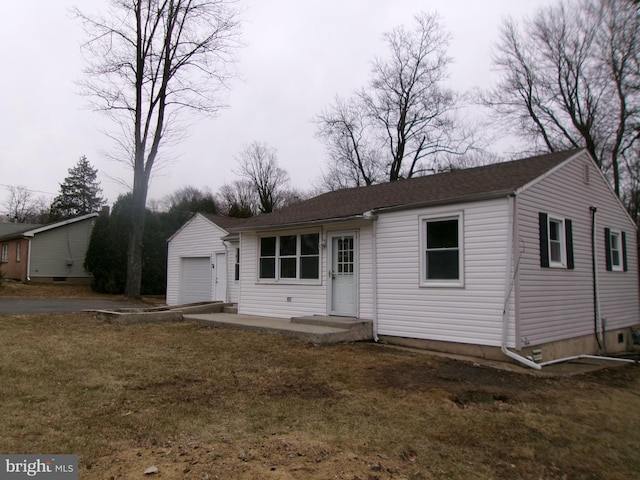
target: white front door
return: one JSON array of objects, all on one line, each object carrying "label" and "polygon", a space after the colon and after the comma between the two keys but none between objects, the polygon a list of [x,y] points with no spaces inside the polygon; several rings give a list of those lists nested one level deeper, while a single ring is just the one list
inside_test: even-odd
[{"label": "white front door", "polygon": [[215,253],[214,276],[214,295],[213,299],[216,301],[226,302],[227,284],[227,268],[226,253]]},{"label": "white front door", "polygon": [[330,293],[330,314],[340,316],[355,316],[357,312],[357,265],[356,236],[354,232],[347,234],[336,234],[330,235],[330,251],[331,265],[329,275],[330,279],[329,283]]}]

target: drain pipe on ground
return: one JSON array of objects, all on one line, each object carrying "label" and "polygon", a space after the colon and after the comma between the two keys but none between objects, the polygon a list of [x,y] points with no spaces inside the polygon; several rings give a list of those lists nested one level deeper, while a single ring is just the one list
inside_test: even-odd
[{"label": "drain pipe on ground", "polygon": [[[542,366],[528,359],[509,350],[507,346],[508,342],[509,310],[509,306],[516,276],[519,267],[520,259],[520,255],[518,254],[514,269],[513,264],[513,258],[515,254],[513,249],[514,241],[514,231],[515,225],[514,221],[515,207],[515,192],[509,196],[509,211],[508,218],[509,218],[506,253],[507,253],[504,300],[502,316],[502,332],[501,351],[507,356],[529,367],[537,370],[541,370]],[[512,274],[512,267],[514,270]]]}]

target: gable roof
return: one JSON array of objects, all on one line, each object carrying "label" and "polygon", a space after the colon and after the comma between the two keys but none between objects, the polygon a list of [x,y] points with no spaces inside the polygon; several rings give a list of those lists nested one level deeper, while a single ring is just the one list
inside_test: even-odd
[{"label": "gable roof", "polygon": [[40,224],[12,223],[0,223],[0,240],[5,239],[13,238],[17,236],[23,232],[37,228],[43,226]]},{"label": "gable roof", "polygon": [[233,227],[237,227],[241,225],[246,222],[247,218],[241,218],[210,214],[205,213],[201,213],[202,217],[203,216],[213,223],[222,228],[226,230]]},{"label": "gable roof", "polygon": [[44,225],[36,224],[14,224],[23,226],[26,228],[17,228],[9,233],[3,233],[3,224],[0,224],[0,240],[7,240],[22,237],[32,237],[36,234],[88,219],[98,216],[98,213],[92,213],[65,220]]},{"label": "gable roof", "polygon": [[344,189],[326,193],[291,205],[271,213],[251,217],[233,231],[256,230],[273,227],[283,227],[309,224],[331,220],[343,220],[361,216],[368,212],[391,208],[410,208],[429,205],[455,203],[510,195],[534,181],[584,150],[579,148],[567,151],[545,154],[518,160],[459,170],[438,174],[363,187]]},{"label": "gable roof", "polygon": [[23,231],[23,236],[32,237],[36,234],[40,233],[64,226],[82,221],[99,216],[99,213],[90,213],[84,215],[53,223],[49,224],[24,232]]},{"label": "gable roof", "polygon": [[238,227],[243,224],[246,220],[245,218],[240,218],[224,216],[206,213],[196,212],[172,235],[166,241],[171,242],[176,237],[199,216],[204,218],[227,233],[231,227]]}]

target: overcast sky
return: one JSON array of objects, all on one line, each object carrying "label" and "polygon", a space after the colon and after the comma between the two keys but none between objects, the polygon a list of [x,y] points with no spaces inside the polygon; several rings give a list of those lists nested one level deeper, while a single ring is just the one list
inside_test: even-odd
[{"label": "overcast sky", "polygon": [[[246,46],[239,52],[237,68],[241,78],[235,82],[227,100],[229,106],[214,119],[196,117],[189,135],[175,150],[178,158],[153,177],[149,197],[157,200],[183,186],[209,187],[215,193],[222,184],[236,180],[236,156],[252,141],[265,142],[277,150],[280,165],[288,171],[294,187],[307,191],[319,176],[325,160],[324,149],[315,137],[313,119],[338,94],[345,97],[368,82],[371,59],[386,53],[381,34],[401,24],[410,25],[414,13],[437,11],[453,37],[449,52],[454,59],[451,69],[451,85],[460,91],[491,83],[491,49],[498,35],[499,24],[505,16],[521,18],[553,0],[240,0],[244,9],[243,39]],[[8,194],[6,186],[22,185],[40,195],[54,196],[68,172],[84,154],[98,171],[104,194],[111,203],[127,189],[109,178],[129,179],[132,175],[123,165],[107,159],[102,152],[110,149],[110,140],[100,132],[111,125],[105,116],[87,109],[87,99],[80,96],[74,82],[82,78],[83,66],[80,47],[84,37],[79,24],[71,18],[69,10],[74,5],[85,11],[104,10],[108,0],[21,0],[3,2],[3,22],[0,33],[0,209]]]}]

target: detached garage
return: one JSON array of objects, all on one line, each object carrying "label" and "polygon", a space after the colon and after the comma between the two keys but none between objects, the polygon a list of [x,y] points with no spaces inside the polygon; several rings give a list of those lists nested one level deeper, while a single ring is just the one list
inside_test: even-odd
[{"label": "detached garage", "polygon": [[197,213],[182,226],[168,241],[167,282],[167,305],[173,305],[209,301],[219,301],[237,303],[238,295],[237,263],[239,259],[239,245],[237,235],[229,235],[228,228],[242,225],[243,219]]}]

